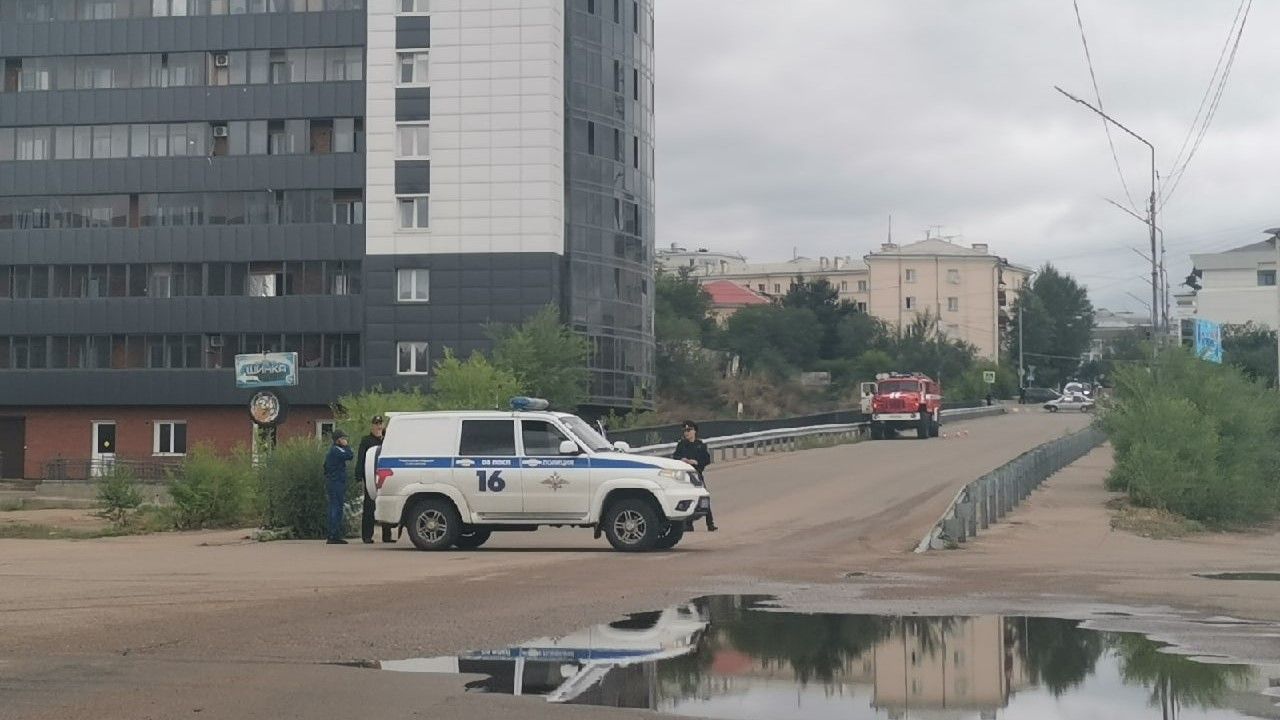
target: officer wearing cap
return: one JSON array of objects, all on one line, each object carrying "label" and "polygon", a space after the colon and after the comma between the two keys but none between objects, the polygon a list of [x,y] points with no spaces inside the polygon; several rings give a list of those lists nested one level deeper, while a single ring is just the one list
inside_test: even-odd
[{"label": "officer wearing cap", "polygon": [[349,447],[348,433],[340,429],[335,429],[332,434],[333,443],[326,455],[324,462],[324,471],[328,504],[327,526],[328,532],[328,544],[347,544],[344,538],[343,515],[347,485],[347,464],[355,455]]},{"label": "officer wearing cap", "polygon": [[[712,462],[710,453],[706,445],[698,436],[698,427],[696,423],[690,420],[685,420],[682,425],[682,439],[678,442],[672,458],[677,460],[681,460],[687,464],[702,478],[705,468]],[[708,531],[715,532],[717,528],[709,508],[706,517]],[[692,530],[692,522],[688,527]],[[705,477],[703,483],[705,487]]]},{"label": "officer wearing cap", "polygon": [[[363,506],[361,532],[363,543],[370,544],[374,542],[374,516],[376,504],[374,498],[369,495],[366,482],[366,456],[372,448],[382,445],[384,437],[384,418],[380,416],[374,416],[371,421],[370,432],[362,438],[357,450],[357,463],[354,473],[355,478],[361,486],[363,494]],[[381,532],[381,538],[383,543],[393,543],[392,530],[390,526],[383,525]]]}]

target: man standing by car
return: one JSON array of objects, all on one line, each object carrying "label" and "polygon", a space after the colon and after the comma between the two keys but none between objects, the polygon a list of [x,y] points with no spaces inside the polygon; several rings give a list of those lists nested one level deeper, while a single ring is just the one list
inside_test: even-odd
[{"label": "man standing by car", "polygon": [[349,440],[346,432],[336,428],[332,433],[333,442],[324,460],[324,471],[328,504],[327,528],[328,532],[327,544],[347,544],[344,538],[343,515],[347,485],[347,463],[353,459],[354,454],[349,447]]},{"label": "man standing by car", "polygon": [[[711,457],[708,449],[704,442],[698,437],[698,425],[689,419],[682,423],[682,439],[678,442],[672,458],[689,464],[702,480],[705,488],[704,469],[711,464]],[[711,512],[709,508],[706,517],[708,531],[713,532],[717,529]],[[692,530],[692,522],[688,528]]]},{"label": "man standing by car", "polygon": [[[354,477],[361,487],[363,496],[362,520],[361,529],[363,543],[368,544],[373,543],[375,502],[367,490],[365,465],[368,452],[373,448],[383,444],[384,418],[376,415],[371,422],[370,432],[362,438],[357,451],[357,464],[354,471]],[[381,532],[382,543],[394,543],[391,527],[383,525]]]}]

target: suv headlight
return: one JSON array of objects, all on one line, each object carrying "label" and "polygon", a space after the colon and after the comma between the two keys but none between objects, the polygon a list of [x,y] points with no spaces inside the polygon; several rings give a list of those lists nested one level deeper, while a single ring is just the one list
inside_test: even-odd
[{"label": "suv headlight", "polygon": [[658,471],[660,477],[677,482],[686,483],[691,483],[691,473],[685,470],[671,469],[662,469]]}]

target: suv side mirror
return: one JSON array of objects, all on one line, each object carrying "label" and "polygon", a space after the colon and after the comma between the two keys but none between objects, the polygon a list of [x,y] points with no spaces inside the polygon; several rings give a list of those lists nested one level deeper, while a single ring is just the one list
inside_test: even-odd
[{"label": "suv side mirror", "polygon": [[579,455],[580,450],[577,444],[570,440],[563,440],[559,446],[559,455]]},{"label": "suv side mirror", "polygon": [[613,444],[613,446],[617,451],[625,453],[629,452],[632,449],[628,443],[622,441],[618,441]]}]

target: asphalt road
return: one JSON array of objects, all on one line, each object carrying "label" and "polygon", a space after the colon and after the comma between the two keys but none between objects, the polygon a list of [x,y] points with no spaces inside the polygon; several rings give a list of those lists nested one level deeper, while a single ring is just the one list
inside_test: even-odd
[{"label": "asphalt road", "polygon": [[904,557],[963,484],[1044,441],[1083,427],[1089,416],[1030,413],[946,424],[944,439],[869,442],[717,465],[708,473],[720,533],[693,532],[673,553],[618,555],[583,529],[498,535],[481,551],[430,554],[410,551],[408,544],[328,546],[316,542],[247,543],[234,533],[182,534],[81,542],[0,540],[0,718],[307,718],[326,718],[653,717],[647,714],[586,708],[549,707],[538,699],[465,695],[457,678],[402,675],[341,666],[345,662],[444,655],[565,632],[630,611],[650,609],[723,587],[767,590],[769,583],[814,584],[835,582],[866,563]]}]

